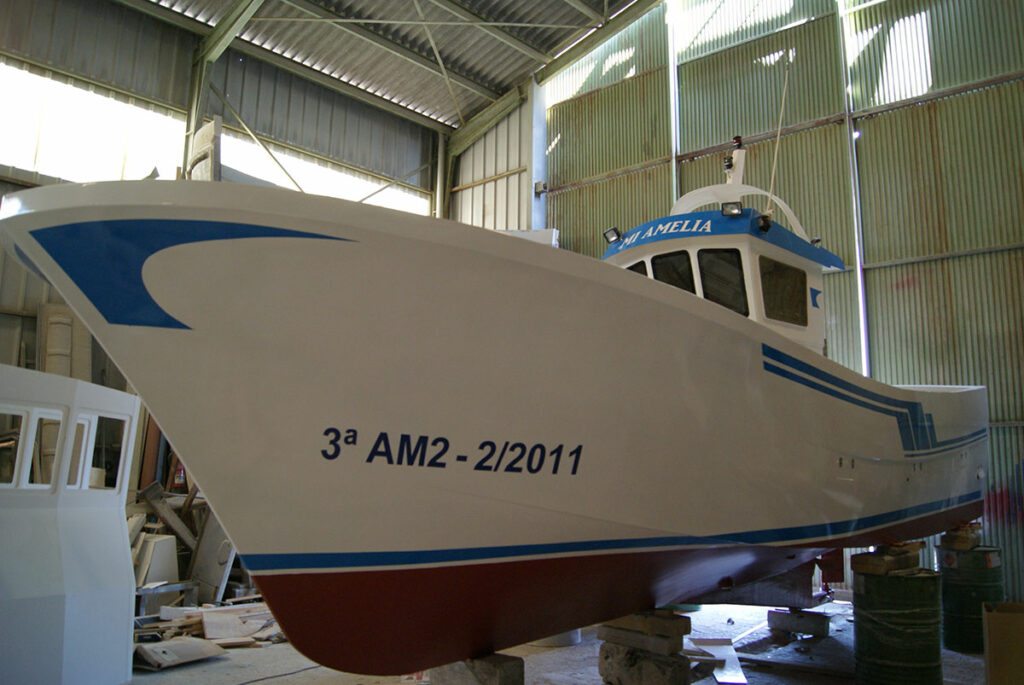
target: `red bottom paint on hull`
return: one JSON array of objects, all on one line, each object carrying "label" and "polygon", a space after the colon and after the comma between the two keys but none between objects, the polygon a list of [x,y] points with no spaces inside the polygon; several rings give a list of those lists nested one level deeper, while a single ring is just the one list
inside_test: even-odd
[{"label": "red bottom paint on hull", "polygon": [[739,586],[782,573],[814,559],[832,548],[887,544],[934,534],[981,516],[982,500],[828,543],[828,547],[809,546],[777,547],[753,545],[551,558],[393,570],[256,575],[255,580],[290,641],[311,660],[345,672],[380,675],[403,674],[479,656],[583,626],[699,596],[725,586]]},{"label": "red bottom paint on hull", "polygon": [[403,674],[487,654],[502,649],[701,594],[718,588],[721,580],[738,585],[780,573],[811,560],[825,550],[746,546],[740,547],[554,558],[399,570],[258,575],[256,582],[289,639],[298,650],[319,663],[345,672],[381,675]]}]

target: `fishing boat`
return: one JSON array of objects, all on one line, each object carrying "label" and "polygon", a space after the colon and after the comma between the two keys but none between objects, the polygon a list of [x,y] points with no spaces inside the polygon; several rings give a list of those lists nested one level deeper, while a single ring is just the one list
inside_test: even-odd
[{"label": "fishing boat", "polygon": [[[728,182],[680,199],[670,215],[616,236],[603,261],[456,223],[282,190],[189,181],[118,182],[44,187],[7,195],[0,207],[0,231],[7,249],[56,287],[128,378],[196,479],[291,642],[308,657],[338,670],[371,674],[405,673],[476,656],[593,623],[777,576],[841,547],[880,544],[935,533],[981,515],[987,460],[987,407],[984,387],[887,386],[824,357],[823,270],[843,268],[841,260],[806,238],[789,208],[770,193],[771,213],[742,204],[752,192],[735,170]],[[787,216],[788,229],[771,217],[776,209]]]}]

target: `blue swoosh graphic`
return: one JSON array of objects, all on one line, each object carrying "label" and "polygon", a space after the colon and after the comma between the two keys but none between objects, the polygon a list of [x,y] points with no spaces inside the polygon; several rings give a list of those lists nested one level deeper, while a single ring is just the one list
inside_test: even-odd
[{"label": "blue swoosh graphic", "polygon": [[191,328],[170,315],[152,298],[142,279],[142,268],[148,258],[159,251],[179,245],[217,240],[270,237],[307,238],[351,242],[347,239],[300,231],[248,224],[213,221],[158,219],[132,219],[82,222],[30,231],[33,237],[60,266],[109,323],[114,324],[182,329]]}]

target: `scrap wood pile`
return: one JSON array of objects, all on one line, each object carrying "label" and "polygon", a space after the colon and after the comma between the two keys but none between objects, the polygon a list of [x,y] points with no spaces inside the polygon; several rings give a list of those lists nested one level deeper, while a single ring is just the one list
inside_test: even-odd
[{"label": "scrap wood pile", "polygon": [[163,607],[159,615],[136,618],[134,664],[141,669],[157,670],[225,654],[225,648],[242,647],[257,647],[285,641],[285,637],[265,604],[260,601],[219,607]]},{"label": "scrap wood pile", "polygon": [[252,586],[251,578],[240,563],[236,563],[236,554],[224,531],[194,484],[190,484],[186,496],[165,491],[159,482],[154,482],[139,492],[140,503],[129,506],[128,531],[136,580],[135,663],[140,668],[159,669],[223,654],[225,648],[262,646],[286,640],[275,619]]},{"label": "scrap wood pile", "polygon": [[248,647],[259,646],[258,642],[273,643],[286,641],[283,633],[264,602],[249,603],[219,607],[163,607],[159,616],[145,617],[136,620],[135,636],[136,642],[167,640],[180,636],[199,637],[206,639],[221,647]]}]

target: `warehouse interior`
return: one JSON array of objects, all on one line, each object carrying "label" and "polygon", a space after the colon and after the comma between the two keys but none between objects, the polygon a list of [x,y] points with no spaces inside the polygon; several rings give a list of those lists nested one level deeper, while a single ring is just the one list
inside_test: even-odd
[{"label": "warehouse interior", "polygon": [[[975,525],[879,548],[846,544],[801,583],[817,592],[828,576],[824,632],[794,627],[814,606],[765,601],[720,582],[718,595],[597,628],[593,624],[506,651],[519,661],[519,676],[454,667],[376,678],[342,675],[290,648],[242,558],[205,500],[203,484],[161,430],[160,419],[59,291],[9,249],[0,250],[0,364],[67,377],[82,385],[52,386],[68,402],[37,398],[38,440],[56,440],[61,407],[109,401],[122,419],[80,424],[96,446],[92,472],[44,481],[5,452],[18,446],[15,403],[32,383],[12,373],[0,396],[0,509],[8,522],[0,571],[7,635],[19,630],[39,643],[37,682],[240,683],[281,676],[272,682],[525,682],[547,683],[716,682],[787,683],[876,682],[854,668],[855,576],[880,557],[949,579],[970,553],[979,553],[990,593],[977,602],[977,639],[966,648],[942,630],[945,682],[1020,682],[1021,672],[996,662],[980,630],[997,604],[1010,614],[1001,639],[1018,645],[1023,632],[1024,568],[1024,13],[1021,2],[955,0],[38,0],[0,2],[0,195],[64,184],[191,178],[334,198],[395,211],[428,232],[438,219],[520,237],[597,261],[610,250],[608,229],[628,230],[670,215],[679,196],[723,181],[723,161],[744,150],[746,182],[785,199],[814,240],[843,263],[823,274],[824,356],[857,374],[891,386],[983,386],[987,389],[983,513]],[[125,664],[81,666],[104,659],[64,635],[88,630],[83,610],[38,609],[15,580],[60,564],[78,590],[130,604],[129,621],[97,621],[96,635],[127,636]],[[685,669],[659,664],[658,676],[598,662],[618,632],[651,636],[654,624],[673,625],[657,648],[688,660]],[[169,633],[193,639],[205,621],[185,609],[206,604],[250,632],[225,633],[226,647],[148,659],[134,650]],[[27,497],[47,494],[57,507],[69,487],[101,491],[108,500],[76,509],[77,552],[89,561],[70,563],[64,534],[38,534],[46,518]],[[599,365],[570,337],[557,346],[517,350],[523,360],[589,373],[645,347],[643,329]],[[525,310],[556,293],[508,289],[508,307]],[[12,666],[16,641],[0,638],[0,680],[27,676]],[[727,639],[731,657],[699,657],[696,639]],[[756,506],[723,491],[719,499],[754,516]],[[31,572],[15,566],[52,542]],[[341,448],[345,430],[328,427],[325,444]],[[569,405],[577,401],[571,388],[557,393]],[[792,614],[772,619],[769,606]]]}]

